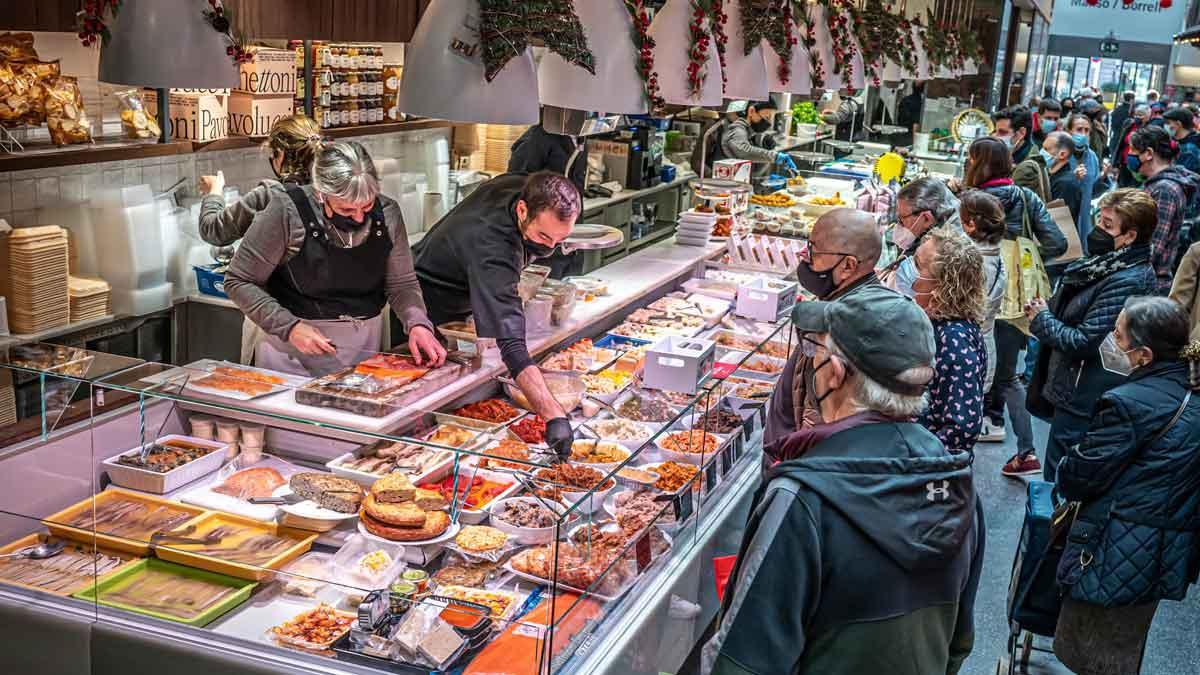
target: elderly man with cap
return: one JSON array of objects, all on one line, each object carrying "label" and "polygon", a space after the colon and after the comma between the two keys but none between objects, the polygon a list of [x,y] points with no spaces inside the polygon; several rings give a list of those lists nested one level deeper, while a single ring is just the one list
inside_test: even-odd
[{"label": "elderly man with cap", "polygon": [[812,342],[816,397],[824,423],[792,434],[782,442],[779,463],[770,468],[755,501],[724,599],[717,632],[703,650],[701,672],[723,675],[792,673],[922,675],[956,673],[973,646],[973,605],[983,558],[984,530],[982,511],[972,482],[970,453],[950,454],[937,437],[911,419],[925,407],[925,389],[934,374],[935,340],[932,324],[913,300],[874,284],[835,302],[797,302],[792,321]]},{"label": "elderly man with cap", "polygon": [[[831,210],[816,221],[797,270],[798,282],[811,294],[822,300],[830,300],[847,297],[871,285],[878,285],[875,268],[881,253],[881,240],[873,217],[865,212],[845,208]],[[794,349],[769,401],[764,443],[768,445],[795,430],[818,423],[821,418],[810,387],[813,374],[812,360],[798,347]]]}]

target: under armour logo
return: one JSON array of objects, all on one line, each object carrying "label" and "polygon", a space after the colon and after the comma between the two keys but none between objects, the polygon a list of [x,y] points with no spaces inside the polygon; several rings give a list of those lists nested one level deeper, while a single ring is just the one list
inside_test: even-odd
[{"label": "under armour logo", "polygon": [[933,481],[926,483],[925,487],[927,492],[927,500],[931,502],[942,501],[946,501],[949,497],[949,490],[950,484],[948,480],[942,480],[939,487],[939,481]]}]

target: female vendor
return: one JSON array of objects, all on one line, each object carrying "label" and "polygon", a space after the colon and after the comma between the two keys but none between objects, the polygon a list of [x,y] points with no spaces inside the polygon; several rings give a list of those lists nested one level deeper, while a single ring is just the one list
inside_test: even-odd
[{"label": "female vendor", "polygon": [[225,291],[251,321],[261,327],[267,336],[255,349],[255,365],[272,370],[318,376],[346,368],[379,350],[382,330],[381,310],[387,302],[400,320],[409,338],[410,351],[418,365],[440,366],[446,353],[434,336],[414,270],[405,228],[397,202],[380,194],[378,176],[368,152],[357,142],[341,142],[325,146],[318,152],[311,171],[312,185],[288,187],[285,193],[275,196],[255,217],[226,273]]}]

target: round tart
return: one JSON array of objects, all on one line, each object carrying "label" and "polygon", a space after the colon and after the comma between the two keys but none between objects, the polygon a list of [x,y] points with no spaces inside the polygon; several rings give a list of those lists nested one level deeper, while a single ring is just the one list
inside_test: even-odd
[{"label": "round tart", "polygon": [[465,550],[475,552],[483,552],[492,551],[503,547],[507,541],[508,535],[495,528],[487,526],[468,526],[463,528],[455,538],[456,544]]},{"label": "round tart", "polygon": [[425,524],[421,527],[400,527],[387,524],[374,518],[365,511],[359,515],[366,530],[376,536],[395,541],[421,541],[437,537],[444,533],[451,526],[449,515],[441,511],[434,511],[426,512]]}]

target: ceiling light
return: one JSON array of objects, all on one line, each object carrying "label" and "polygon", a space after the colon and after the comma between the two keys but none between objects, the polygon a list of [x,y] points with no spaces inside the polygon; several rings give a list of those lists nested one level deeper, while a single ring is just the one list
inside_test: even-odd
[{"label": "ceiling light", "polygon": [[622,0],[574,0],[573,4],[594,57],[595,75],[549,51],[542,57],[538,72],[539,97],[542,104],[566,108],[626,114],[643,114],[647,112],[646,87],[638,72],[638,53],[631,38],[634,29],[632,19]]},{"label": "ceiling light", "polygon": [[216,31],[201,12],[207,5],[190,0],[125,0],[109,27],[111,37],[100,53],[98,80],[103,82],[153,88],[188,88],[209,89],[230,88],[238,86],[239,70],[226,52],[227,44],[225,35]]}]

